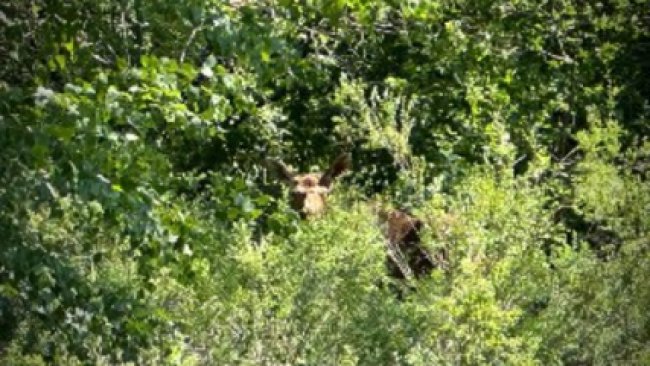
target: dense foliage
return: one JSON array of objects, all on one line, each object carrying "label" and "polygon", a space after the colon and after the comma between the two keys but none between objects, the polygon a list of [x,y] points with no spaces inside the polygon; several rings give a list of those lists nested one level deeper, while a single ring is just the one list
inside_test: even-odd
[{"label": "dense foliage", "polygon": [[[0,3],[0,266],[0,363],[14,365],[137,364],[166,365],[227,364],[379,365],[384,364],[650,364],[650,214],[650,3],[646,0],[471,1],[313,0],[302,1],[134,0],[21,0]],[[449,264],[414,284],[416,290],[399,300],[386,282],[384,239],[366,201],[378,199],[410,210],[427,222],[422,241],[431,249],[445,248]],[[279,158],[303,171],[325,166],[340,151],[352,152],[355,169],[338,184],[323,219],[301,222],[264,164],[266,157]]]}]

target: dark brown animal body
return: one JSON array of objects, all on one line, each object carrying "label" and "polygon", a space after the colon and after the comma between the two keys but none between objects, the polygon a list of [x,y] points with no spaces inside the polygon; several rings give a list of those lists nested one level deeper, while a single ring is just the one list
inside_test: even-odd
[{"label": "dark brown animal body", "polygon": [[387,267],[389,275],[394,278],[403,279],[411,277],[420,278],[427,275],[436,267],[436,263],[428,251],[421,245],[420,232],[425,224],[419,219],[402,211],[397,210],[378,212],[379,220],[383,223],[384,235],[387,239]]},{"label": "dark brown animal body", "polygon": [[[390,276],[397,279],[418,278],[426,276],[436,267],[438,263],[421,244],[420,232],[424,225],[421,220],[405,212],[398,210],[385,210],[380,208],[375,210],[387,242],[387,269]],[[298,174],[294,173],[281,162],[273,162],[283,181],[290,186],[290,206],[300,213],[301,217],[308,219],[320,216],[326,210],[326,200],[335,179],[351,167],[351,158],[347,153],[338,157],[324,173],[316,173]]]}]

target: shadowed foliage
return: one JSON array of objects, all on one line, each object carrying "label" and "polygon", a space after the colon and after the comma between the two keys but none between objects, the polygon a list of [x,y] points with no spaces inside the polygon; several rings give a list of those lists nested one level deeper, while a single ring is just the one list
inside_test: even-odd
[{"label": "shadowed foliage", "polygon": [[[0,3],[0,364],[13,365],[439,365],[456,364],[553,365],[650,365],[650,252],[650,140],[650,5],[647,0],[346,1],[26,0]],[[409,288],[408,296],[395,296],[395,288]]]}]

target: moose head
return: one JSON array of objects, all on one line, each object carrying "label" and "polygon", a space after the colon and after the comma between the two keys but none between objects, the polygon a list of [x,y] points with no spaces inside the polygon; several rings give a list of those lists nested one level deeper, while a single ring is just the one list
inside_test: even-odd
[{"label": "moose head", "polygon": [[292,172],[284,163],[277,161],[272,162],[276,167],[278,173],[283,182],[289,186],[290,192],[290,206],[299,213],[304,218],[310,218],[319,216],[325,211],[327,196],[331,190],[334,180],[346,171],[350,169],[351,163],[351,158],[349,154],[340,154],[326,171],[321,173],[305,173],[301,174]]},{"label": "moose head", "polygon": [[[401,210],[386,209],[373,205],[373,210],[376,214],[381,225],[387,246],[387,254],[386,265],[390,276],[399,279],[405,279],[411,277],[420,278],[430,273],[435,268],[444,261],[443,254],[432,256],[420,243],[420,231],[424,225],[423,221]],[[302,218],[313,218],[322,215],[326,208],[327,196],[330,192],[335,179],[351,168],[351,158],[349,154],[341,154],[335,159],[327,170],[321,173],[294,173],[284,163],[277,161],[272,162],[283,182],[289,186],[290,192],[290,206],[300,214]]]}]

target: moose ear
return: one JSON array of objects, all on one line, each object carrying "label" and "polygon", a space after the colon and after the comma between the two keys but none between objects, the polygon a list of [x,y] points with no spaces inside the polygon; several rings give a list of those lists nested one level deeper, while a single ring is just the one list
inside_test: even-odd
[{"label": "moose ear", "polygon": [[351,168],[351,155],[348,153],[343,153],[337,157],[328,169],[322,176],[319,182],[319,185],[327,187],[331,186],[335,178],[339,176],[343,173]]},{"label": "moose ear", "polygon": [[278,160],[271,159],[266,160],[266,164],[271,171],[279,178],[282,182],[287,183],[291,182],[295,174],[282,162]]}]

